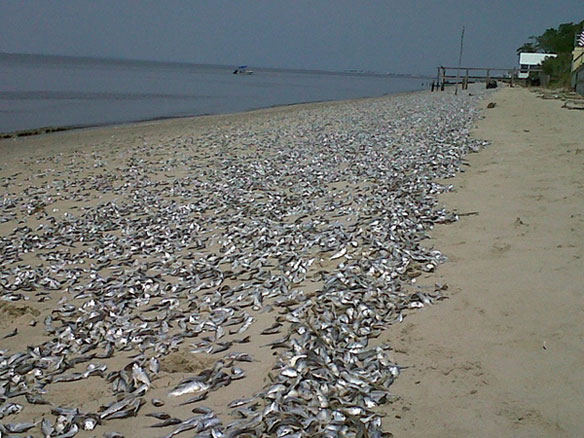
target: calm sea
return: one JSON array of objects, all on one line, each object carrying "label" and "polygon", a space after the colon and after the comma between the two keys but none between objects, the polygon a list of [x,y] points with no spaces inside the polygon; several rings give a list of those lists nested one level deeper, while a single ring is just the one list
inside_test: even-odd
[{"label": "calm sea", "polygon": [[286,104],[376,96],[420,89],[423,79],[399,78],[377,75],[282,70],[253,68],[254,75],[232,75],[233,67],[223,66],[50,56],[7,54],[0,54],[0,133],[51,126],[91,126],[181,116],[229,113]]}]

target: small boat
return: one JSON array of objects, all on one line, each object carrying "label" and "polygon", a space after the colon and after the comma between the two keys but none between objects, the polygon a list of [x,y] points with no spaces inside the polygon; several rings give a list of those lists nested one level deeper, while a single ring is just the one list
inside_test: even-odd
[{"label": "small boat", "polygon": [[233,74],[244,74],[248,75],[253,74],[253,71],[248,69],[246,65],[242,65],[238,67],[233,71]]}]

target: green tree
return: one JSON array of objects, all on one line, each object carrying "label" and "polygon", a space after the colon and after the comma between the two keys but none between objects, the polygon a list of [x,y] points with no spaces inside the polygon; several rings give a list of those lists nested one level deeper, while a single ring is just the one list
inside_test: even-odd
[{"label": "green tree", "polygon": [[542,63],[542,67],[544,74],[548,75],[550,79],[549,86],[560,87],[569,87],[570,83],[571,69],[571,60],[572,58],[571,53],[561,53],[556,57],[547,59]]},{"label": "green tree", "polygon": [[581,32],[584,22],[584,21],[575,24],[573,23],[561,23],[557,29],[551,28],[547,29],[541,36],[536,37],[537,44],[540,50],[546,53],[558,53],[556,54],[571,52],[574,47],[574,43],[575,35]]},{"label": "green tree", "polygon": [[527,42],[529,43],[525,43],[520,47],[516,50],[516,51],[518,55],[521,53],[532,53],[537,52],[536,42]]},{"label": "green tree", "polygon": [[517,49],[517,53],[526,52],[555,53],[558,57],[546,59],[542,64],[543,72],[550,77],[550,86],[568,87],[570,82],[571,54],[574,47],[575,36],[583,31],[584,25],[584,20],[578,23],[564,23],[559,25],[558,28],[548,28],[542,35],[536,36],[530,36],[529,41]]},{"label": "green tree", "polygon": [[575,35],[581,32],[584,26],[584,20],[578,23],[564,23],[559,25],[558,28],[549,28],[541,36],[530,36],[529,41],[517,49],[517,52],[532,52],[555,53],[557,54],[570,52],[573,51]]}]

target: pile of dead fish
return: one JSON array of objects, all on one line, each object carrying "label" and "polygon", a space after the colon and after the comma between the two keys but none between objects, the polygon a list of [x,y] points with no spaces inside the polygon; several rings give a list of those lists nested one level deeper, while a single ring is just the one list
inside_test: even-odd
[{"label": "pile of dead fish", "polygon": [[[62,156],[46,161],[46,182],[17,192],[10,175],[0,181],[7,191],[0,203],[0,222],[14,224],[13,231],[0,239],[0,286],[4,302],[49,305],[51,309],[30,322],[42,326],[48,340],[15,352],[0,350],[0,436],[33,433],[45,437],[72,437],[82,430],[92,430],[105,423],[138,415],[145,405],[162,406],[165,401],[147,398],[153,382],[159,378],[161,359],[186,344],[191,352],[218,355],[215,364],[170,388],[170,397],[190,396],[183,404],[194,404],[194,417],[179,419],[165,413],[151,413],[169,438],[187,431],[202,436],[355,437],[382,436],[381,416],[376,408],[390,399],[390,386],[401,370],[390,358],[390,345],[374,342],[388,324],[401,320],[405,310],[430,304],[441,297],[439,289],[424,291],[412,289],[410,280],[444,262],[441,253],[422,246],[433,224],[456,221],[456,215],[439,207],[436,195],[450,188],[434,182],[463,170],[465,155],[486,145],[469,137],[469,130],[478,117],[477,97],[421,94],[315,110],[303,110],[266,125],[243,121],[199,137],[181,137],[167,144],[143,144],[120,164],[102,152],[73,157],[62,173],[51,169]],[[254,360],[245,350],[251,338],[246,333],[261,312],[273,312],[275,324],[261,333],[282,335],[265,346],[279,352],[267,386],[229,405],[232,421],[226,424],[201,403],[210,393],[246,376],[240,364]],[[111,398],[93,413],[49,402],[53,385],[90,378],[103,379]],[[57,216],[50,208],[64,199],[74,199],[78,210]],[[23,417],[29,405],[46,406],[41,417]],[[113,357],[125,357],[123,366],[111,369]],[[80,174],[81,163],[96,172]],[[31,253],[39,263],[21,262]],[[95,195],[109,197],[104,203],[92,200]],[[26,218],[34,218],[41,224],[30,227]],[[206,151],[204,156],[189,153],[195,148]]]}]

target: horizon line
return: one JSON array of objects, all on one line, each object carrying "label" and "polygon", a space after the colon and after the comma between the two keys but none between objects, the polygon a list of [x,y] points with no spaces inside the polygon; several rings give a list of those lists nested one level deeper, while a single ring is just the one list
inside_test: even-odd
[{"label": "horizon line", "polygon": [[[47,53],[13,52],[0,51],[0,55],[42,56],[46,57],[65,58],[72,58],[92,60],[101,60],[125,62],[138,62],[158,64],[173,64],[199,66],[210,66],[231,68],[240,64],[201,63],[185,61],[177,61],[159,60],[135,58],[123,58],[110,56],[78,55]],[[332,74],[361,75],[388,76],[395,76],[419,78],[428,78],[433,76],[431,74],[415,73],[406,73],[382,72],[370,70],[351,68],[353,69],[335,70],[330,70],[319,68],[278,67],[270,66],[254,66],[254,68],[262,70],[294,71],[301,72],[310,72]]]}]

